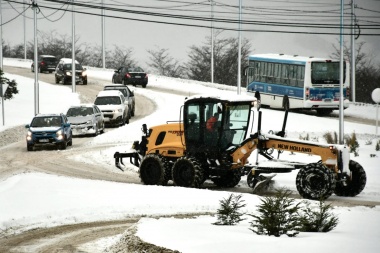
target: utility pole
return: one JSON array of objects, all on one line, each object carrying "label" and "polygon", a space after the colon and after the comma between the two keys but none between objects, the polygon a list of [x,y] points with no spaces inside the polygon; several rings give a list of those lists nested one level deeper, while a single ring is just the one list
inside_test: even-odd
[{"label": "utility pole", "polygon": [[237,94],[240,95],[241,93],[241,30],[242,12],[242,0],[239,0],[239,28],[238,45],[238,65],[237,82]]},{"label": "utility pole", "polygon": [[102,16],[101,14],[102,18],[102,64],[104,70],[106,68],[105,63],[105,15],[104,4],[104,0],[102,0],[102,12],[101,10]]},{"label": "utility pole", "polygon": [[33,0],[32,4],[32,8],[34,11],[34,71],[35,81],[34,85],[35,107],[35,115],[39,114],[39,93],[38,70],[38,49],[37,30],[37,15],[38,9],[37,0]]},{"label": "utility pole", "polygon": [[75,82],[76,77],[76,73],[75,54],[75,21],[74,4],[74,0],[72,0],[72,92],[75,93],[76,91],[76,80]]},{"label": "utility pole", "polygon": [[343,89],[344,69],[343,65],[344,61],[344,50],[343,46],[344,42],[343,35],[343,20],[344,10],[343,12],[344,4],[344,0],[341,0],[340,22],[340,89],[339,110],[339,144],[344,144],[344,102]]},{"label": "utility pole", "polygon": [[27,57],[26,41],[26,22],[25,7],[25,0],[23,0],[23,19],[24,35],[24,58],[26,61]]},{"label": "utility pole", "polygon": [[214,19],[214,5],[213,0],[210,0],[211,6],[211,83],[214,83],[214,23],[213,25]]},{"label": "utility pole", "polygon": [[355,51],[355,24],[356,20],[355,13],[355,0],[351,0],[351,86],[352,102],[356,102],[356,70]]},{"label": "utility pole", "polygon": [[2,35],[2,1],[0,0],[0,68],[3,69],[3,52]]}]

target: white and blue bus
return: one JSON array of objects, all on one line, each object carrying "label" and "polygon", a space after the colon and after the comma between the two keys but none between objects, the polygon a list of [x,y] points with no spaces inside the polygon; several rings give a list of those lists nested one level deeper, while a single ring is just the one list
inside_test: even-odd
[{"label": "white and blue bus", "polygon": [[[334,110],[339,109],[340,89],[340,62],[335,60],[310,57],[293,56],[281,54],[258,54],[249,56],[249,64],[247,74],[247,94],[254,94],[259,92],[262,106],[276,108],[301,109],[316,110],[319,115],[328,115]],[[343,91],[344,95],[344,110],[348,107],[349,103],[348,99],[349,85],[349,67],[346,61],[344,67]]]}]

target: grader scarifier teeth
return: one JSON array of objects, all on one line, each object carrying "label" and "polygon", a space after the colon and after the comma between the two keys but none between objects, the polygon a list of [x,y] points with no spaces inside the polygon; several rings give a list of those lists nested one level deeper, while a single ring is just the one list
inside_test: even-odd
[{"label": "grader scarifier teeth", "polygon": [[115,162],[115,166],[121,170],[124,171],[120,164],[124,165],[123,160],[123,158],[125,158],[129,157],[130,159],[130,163],[138,167],[139,167],[141,160],[141,159],[138,152],[136,151],[132,152],[126,153],[115,152],[114,154]]}]

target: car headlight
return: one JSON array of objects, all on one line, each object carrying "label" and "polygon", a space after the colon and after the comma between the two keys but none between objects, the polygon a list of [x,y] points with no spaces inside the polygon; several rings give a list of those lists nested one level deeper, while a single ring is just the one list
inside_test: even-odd
[{"label": "car headlight", "polygon": [[94,124],[92,120],[88,120],[86,123],[87,125],[91,125]]},{"label": "car headlight", "polygon": [[87,76],[87,72],[85,71],[83,71],[82,74],[83,77]]},{"label": "car headlight", "polygon": [[113,112],[115,113],[119,113],[117,112],[122,113],[123,110],[121,109],[117,109]]},{"label": "car headlight", "polygon": [[56,133],[57,139],[62,140],[64,139],[64,134],[62,130],[62,129],[58,130]]},{"label": "car headlight", "polygon": [[33,140],[32,139],[32,133],[33,132],[29,131],[27,133],[26,139],[29,141]]},{"label": "car headlight", "polygon": [[67,71],[66,74],[67,76],[71,76],[71,72]]}]

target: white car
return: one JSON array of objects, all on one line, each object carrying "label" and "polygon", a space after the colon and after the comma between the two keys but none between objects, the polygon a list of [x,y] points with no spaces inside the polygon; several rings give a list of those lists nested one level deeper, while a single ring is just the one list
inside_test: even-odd
[{"label": "white car", "polygon": [[67,118],[71,125],[72,131],[74,136],[77,135],[97,135],[104,132],[105,126],[104,117],[101,111],[96,105],[92,104],[82,104],[75,106],[71,106],[68,110],[66,114]]},{"label": "white car", "polygon": [[130,115],[129,111],[128,102],[120,91],[114,90],[106,90],[104,91],[100,91],[97,96],[95,100],[94,104],[97,105],[102,112],[104,116],[106,124],[118,125],[122,125],[129,124]]}]

